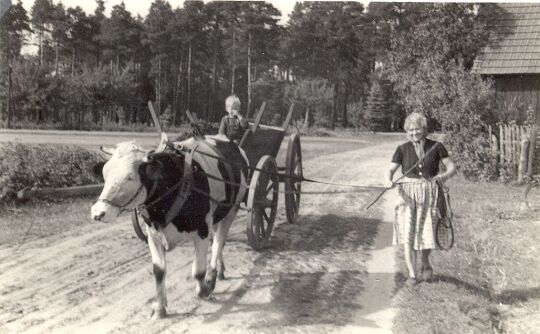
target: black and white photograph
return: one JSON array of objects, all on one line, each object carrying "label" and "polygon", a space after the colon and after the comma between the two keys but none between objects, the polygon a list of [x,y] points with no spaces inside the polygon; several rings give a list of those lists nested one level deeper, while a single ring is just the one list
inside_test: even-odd
[{"label": "black and white photograph", "polygon": [[236,334],[540,334],[540,2],[439,2],[155,0],[0,0],[0,334],[128,334],[135,333]]}]

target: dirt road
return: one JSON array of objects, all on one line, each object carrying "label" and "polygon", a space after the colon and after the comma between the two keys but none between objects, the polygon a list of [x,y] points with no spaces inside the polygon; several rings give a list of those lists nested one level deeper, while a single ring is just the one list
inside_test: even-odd
[{"label": "dirt road", "polygon": [[[270,248],[257,253],[248,247],[244,219],[242,212],[234,223],[225,252],[227,280],[218,282],[215,292],[209,299],[200,300],[195,297],[195,283],[190,274],[193,249],[189,240],[168,254],[167,292],[169,317],[159,321],[149,321],[151,299],[154,293],[154,282],[149,252],[146,245],[135,238],[127,216],[112,224],[92,223],[61,235],[26,243],[16,250],[12,247],[0,248],[0,333],[360,333],[390,333],[392,316],[391,299],[395,289],[394,255],[391,245],[391,225],[384,199],[367,212],[363,208],[378,192],[316,184],[303,184],[303,191],[325,193],[318,195],[303,195],[298,223],[292,225],[286,224],[284,206],[281,202]],[[333,182],[370,185],[380,184],[386,163],[395,147],[395,142],[354,151],[323,156],[303,162],[306,177]],[[89,210],[91,203],[80,210]]]}]

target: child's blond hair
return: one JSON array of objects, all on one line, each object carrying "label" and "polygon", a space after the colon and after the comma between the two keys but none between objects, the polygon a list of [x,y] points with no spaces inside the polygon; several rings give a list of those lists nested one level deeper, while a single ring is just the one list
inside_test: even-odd
[{"label": "child's blond hair", "polygon": [[226,110],[228,111],[233,109],[238,110],[240,109],[241,102],[237,95],[235,95],[233,94],[226,98],[225,102]]}]

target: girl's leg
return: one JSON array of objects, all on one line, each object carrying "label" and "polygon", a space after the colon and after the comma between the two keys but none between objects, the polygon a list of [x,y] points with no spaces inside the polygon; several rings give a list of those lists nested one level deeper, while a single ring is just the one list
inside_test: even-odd
[{"label": "girl's leg", "polygon": [[425,280],[429,280],[432,278],[433,272],[429,259],[429,254],[430,256],[431,251],[430,249],[426,249],[421,251],[422,255],[422,278]]},{"label": "girl's leg", "polygon": [[404,254],[405,260],[409,275],[409,278],[416,278],[416,273],[415,269],[416,265],[416,252],[412,247],[412,246],[408,244],[404,244]]}]

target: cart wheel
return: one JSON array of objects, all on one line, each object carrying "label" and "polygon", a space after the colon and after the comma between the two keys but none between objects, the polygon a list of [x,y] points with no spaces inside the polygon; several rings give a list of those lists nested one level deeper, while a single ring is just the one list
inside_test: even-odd
[{"label": "cart wheel", "polygon": [[[286,159],[285,192],[285,202],[287,221],[292,224],[295,223],[299,212],[301,192],[301,181],[303,176],[302,167],[302,160],[300,138],[298,134],[293,134],[289,140]],[[286,177],[289,175],[293,177]]]},{"label": "cart wheel", "polygon": [[539,211],[540,209],[540,184],[534,181],[527,185],[524,195],[525,197],[525,202],[528,208],[533,211]]},{"label": "cart wheel", "polygon": [[146,232],[146,224],[143,219],[139,219],[139,214],[137,209],[135,209],[131,214],[132,224],[136,234],[140,239],[146,243],[148,242],[148,236]]},{"label": "cart wheel", "polygon": [[254,250],[261,250],[268,242],[272,232],[273,226],[277,211],[279,184],[276,162],[272,156],[265,155],[258,162],[250,183],[250,189],[248,195],[247,205],[251,210],[247,216],[247,230],[248,242]]}]

